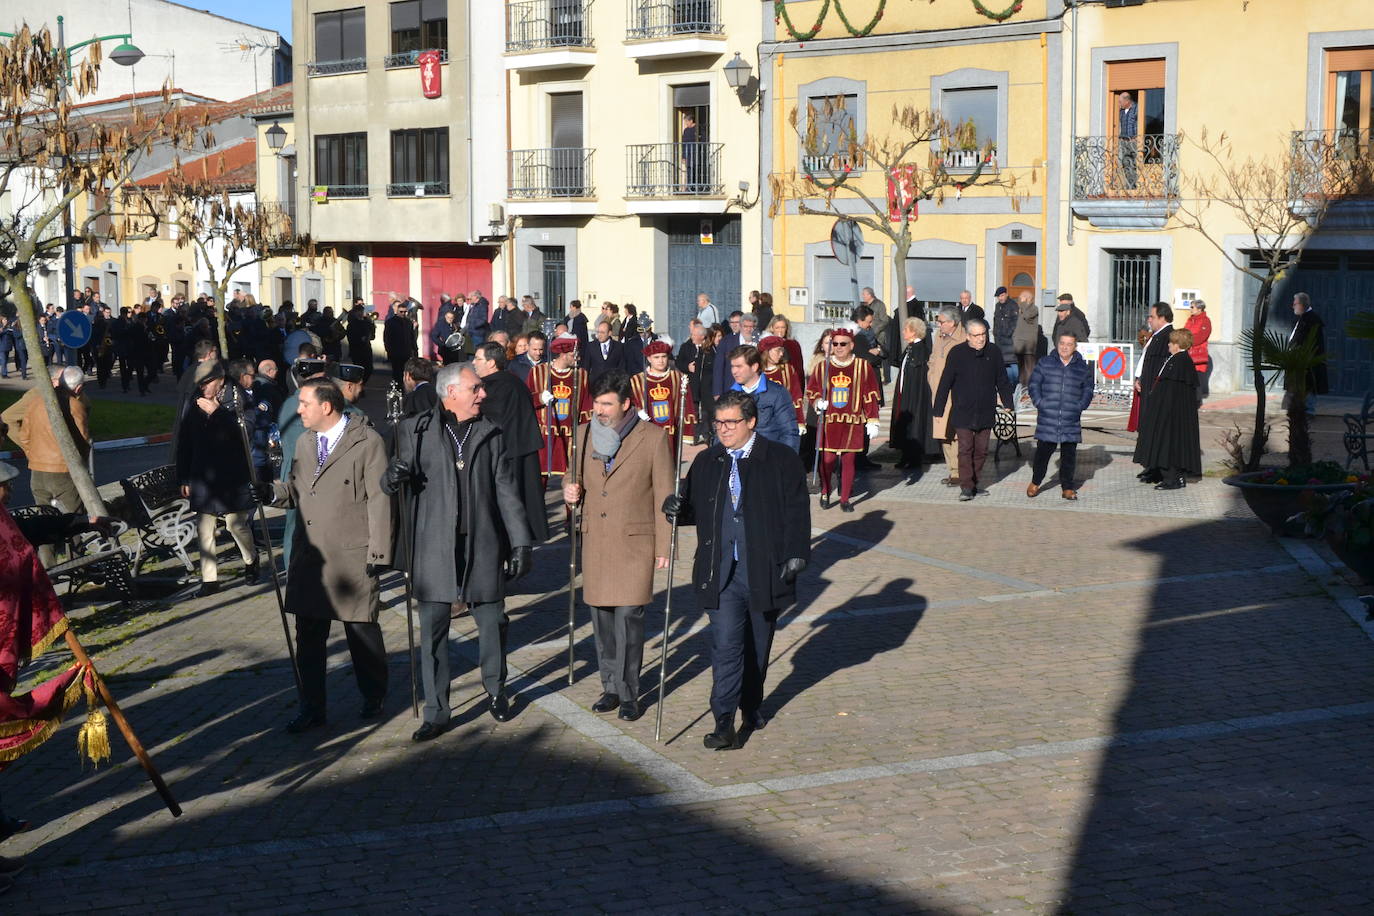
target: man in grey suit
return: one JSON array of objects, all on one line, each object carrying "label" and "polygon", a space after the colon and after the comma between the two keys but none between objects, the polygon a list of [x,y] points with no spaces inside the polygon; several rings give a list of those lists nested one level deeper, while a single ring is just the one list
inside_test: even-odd
[{"label": "man in grey suit", "polygon": [[397,454],[385,471],[382,488],[389,493],[411,490],[414,518],[401,519],[423,538],[409,560],[412,593],[417,602],[421,633],[420,661],[425,699],[423,725],[411,736],[416,742],[435,739],[447,728],[449,715],[448,631],[452,604],[466,602],[478,627],[481,677],[490,699],[489,713],[499,722],[508,721],[513,713],[505,692],[508,619],[504,607],[506,583],[527,573],[531,563],[531,535],[511,459],[506,450],[501,429],[479,414],[485,388],[471,363],[451,364],[440,370],[434,383],[440,400],[431,410],[402,420],[398,430]]}]

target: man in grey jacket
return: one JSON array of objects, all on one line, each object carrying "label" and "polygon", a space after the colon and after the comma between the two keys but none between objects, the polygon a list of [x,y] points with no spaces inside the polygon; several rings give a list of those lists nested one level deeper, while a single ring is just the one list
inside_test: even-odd
[{"label": "man in grey jacket", "polygon": [[416,742],[435,739],[447,728],[449,716],[448,634],[451,606],[460,600],[468,604],[479,631],[479,661],[484,686],[490,698],[489,712],[499,722],[508,721],[513,713],[505,691],[508,618],[503,607],[507,581],[525,575],[531,565],[531,536],[511,459],[507,454],[501,430],[479,413],[485,394],[482,382],[469,362],[443,367],[434,381],[440,400],[431,410],[402,420],[398,430],[397,453],[383,476],[383,489],[389,493],[411,490],[413,515],[400,520],[425,539],[408,560],[412,593],[417,602],[421,633],[420,657],[425,700],[423,725],[411,736]]}]

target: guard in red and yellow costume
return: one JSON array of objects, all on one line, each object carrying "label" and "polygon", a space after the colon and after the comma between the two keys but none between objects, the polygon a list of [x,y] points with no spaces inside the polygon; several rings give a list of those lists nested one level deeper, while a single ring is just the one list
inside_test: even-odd
[{"label": "guard in red and yellow costume", "polygon": [[789,392],[797,415],[797,420],[800,434],[805,436],[805,420],[804,397],[802,385],[802,370],[800,366],[793,366],[788,360],[786,339],[773,335],[767,335],[759,341],[759,349],[763,357],[764,375],[769,381]]},{"label": "guard in red and yellow costume", "polygon": [[[539,453],[541,472],[546,477],[551,474],[562,474],[566,471],[568,450],[573,427],[591,420],[592,403],[586,370],[577,367],[578,341],[576,337],[566,335],[554,339],[550,345],[553,357],[551,362],[532,367],[526,380],[544,442]],[[575,389],[578,395],[578,405],[573,404]]]},{"label": "guard in red and yellow costume", "polygon": [[816,366],[808,379],[805,394],[824,419],[816,446],[821,452],[822,508],[829,508],[832,477],[836,464],[840,464],[840,504],[842,511],[853,512],[850,500],[854,480],[856,455],[864,449],[864,435],[875,436],[878,430],[879,388],[869,364],[853,355],[854,336],[851,328],[839,327],[832,332],[828,357]]},{"label": "guard in red and yellow costume", "polygon": [[686,375],[675,368],[669,368],[672,349],[671,343],[659,338],[645,346],[644,351],[647,369],[631,378],[633,400],[640,413],[641,419],[647,420],[662,428],[669,436],[670,449],[676,454],[678,436],[685,430],[686,435],[694,437],[696,420],[694,402],[689,389],[685,394],[683,401],[683,418],[677,417],[679,397],[686,382]]}]

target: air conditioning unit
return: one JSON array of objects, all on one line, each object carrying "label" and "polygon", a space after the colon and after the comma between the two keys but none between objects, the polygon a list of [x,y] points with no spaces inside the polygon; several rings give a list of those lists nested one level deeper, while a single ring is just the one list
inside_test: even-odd
[{"label": "air conditioning unit", "polygon": [[489,223],[495,225],[505,223],[505,213],[503,205],[499,203],[493,203],[489,205]]},{"label": "air conditioning unit", "polygon": [[789,306],[808,307],[811,301],[809,288],[805,287],[789,287],[788,292],[788,296]]}]

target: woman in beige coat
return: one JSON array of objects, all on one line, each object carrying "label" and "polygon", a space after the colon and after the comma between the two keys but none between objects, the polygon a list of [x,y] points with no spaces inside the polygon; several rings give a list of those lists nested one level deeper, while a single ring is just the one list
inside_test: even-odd
[{"label": "woman in beige coat", "polygon": [[[967,339],[957,308],[950,306],[940,309],[937,315],[935,333],[931,336],[932,346],[928,370],[929,389],[932,393],[938,389],[950,349]],[[958,450],[953,428],[948,428],[948,420],[953,403],[946,405],[945,412],[938,414],[932,413],[932,438],[940,444],[947,469],[947,476],[940,481],[947,486],[958,486]]]}]

